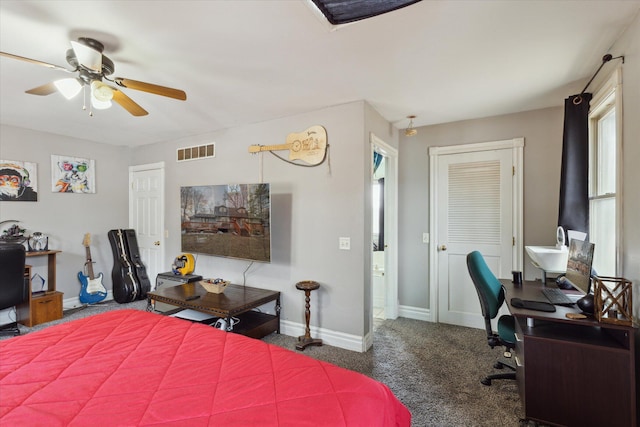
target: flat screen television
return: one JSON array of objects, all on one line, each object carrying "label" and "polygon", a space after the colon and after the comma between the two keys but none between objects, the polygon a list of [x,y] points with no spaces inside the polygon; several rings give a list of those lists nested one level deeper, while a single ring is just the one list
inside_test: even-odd
[{"label": "flat screen television", "polygon": [[257,184],[230,184],[181,187],[181,251],[194,253],[264,262],[271,262],[270,209],[271,205],[270,184],[266,183]]}]

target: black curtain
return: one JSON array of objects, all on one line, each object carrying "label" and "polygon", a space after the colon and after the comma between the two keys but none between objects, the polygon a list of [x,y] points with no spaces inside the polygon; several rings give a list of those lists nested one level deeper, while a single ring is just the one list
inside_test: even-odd
[{"label": "black curtain", "polygon": [[[589,155],[589,146],[588,123],[589,105],[592,95],[588,93],[571,96],[565,100],[565,110],[560,191],[558,224],[566,230],[574,230],[589,233],[589,191],[588,187]],[[569,243],[565,234],[565,242]]]}]

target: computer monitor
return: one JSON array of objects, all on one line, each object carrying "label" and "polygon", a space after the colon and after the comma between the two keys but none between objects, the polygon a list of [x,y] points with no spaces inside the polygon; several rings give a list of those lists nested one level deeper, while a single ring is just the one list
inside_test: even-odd
[{"label": "computer monitor", "polygon": [[571,239],[569,247],[569,251],[565,278],[573,287],[584,294],[588,294],[591,280],[590,279],[592,268],[594,249],[594,244],[587,241],[583,241],[575,239]]}]

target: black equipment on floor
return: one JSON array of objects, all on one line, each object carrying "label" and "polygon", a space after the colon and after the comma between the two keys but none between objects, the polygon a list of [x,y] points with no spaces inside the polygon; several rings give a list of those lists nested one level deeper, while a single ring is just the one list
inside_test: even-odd
[{"label": "black equipment on floor", "polygon": [[108,235],[114,258],[114,265],[112,270],[113,292],[114,299],[119,303],[125,303],[145,299],[151,288],[151,284],[144,265],[140,256],[135,230],[131,229],[116,229],[108,231]]},{"label": "black equipment on floor", "polygon": [[[28,299],[29,285],[29,279],[25,275],[25,265],[26,253],[23,245],[16,243],[0,243],[0,310],[2,310],[19,305]],[[16,335],[20,334],[17,324],[17,318],[14,321],[6,325],[0,326],[0,332]]]}]

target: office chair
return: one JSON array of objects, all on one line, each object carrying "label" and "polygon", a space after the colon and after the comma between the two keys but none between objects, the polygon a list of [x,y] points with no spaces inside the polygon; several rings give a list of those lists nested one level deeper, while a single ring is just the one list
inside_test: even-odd
[{"label": "office chair", "polygon": [[[25,281],[25,249],[23,245],[14,243],[0,243],[0,310],[2,310],[19,305],[28,298],[28,281]],[[15,336],[20,334],[17,324],[17,309],[15,322],[4,325],[0,325],[0,333],[9,333]]]},{"label": "office chair", "polygon": [[[480,302],[483,318],[484,316],[488,344],[492,349],[497,346],[506,346],[505,357],[510,357],[510,352],[515,346],[515,321],[513,317],[509,315],[503,315],[498,320],[498,333],[493,332],[491,322],[496,316],[505,299],[504,291],[500,282],[493,274],[487,265],[481,253],[477,251],[467,254],[467,264],[468,270],[477,292]],[[480,382],[485,385],[490,386],[493,379],[515,379],[515,372],[508,372],[507,373],[493,374],[487,376]],[[515,371],[515,367],[505,363],[497,361],[493,368],[501,369],[505,367]]]}]

